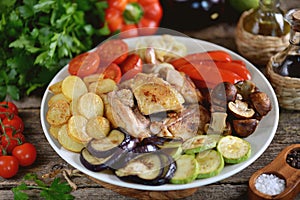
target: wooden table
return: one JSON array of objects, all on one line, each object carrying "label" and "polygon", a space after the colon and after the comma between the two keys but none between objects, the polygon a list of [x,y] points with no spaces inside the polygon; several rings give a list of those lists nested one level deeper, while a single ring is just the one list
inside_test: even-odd
[{"label": "wooden table", "polygon": [[[278,155],[280,151],[291,144],[300,143],[300,112],[280,109],[280,118],[278,128],[275,137],[270,145],[260,158],[248,167],[235,175],[222,181],[198,188],[194,194],[183,199],[190,200],[197,200],[240,199],[242,200],[247,199],[248,181],[250,177],[254,172],[268,164]],[[50,172],[53,166],[58,165],[62,165],[69,167],[67,163],[57,155],[46,139],[43,132],[40,122],[40,105],[43,91],[37,91],[29,97],[25,97],[21,101],[16,102],[20,110],[20,115],[24,121],[25,125],[25,134],[28,141],[36,145],[38,153],[37,159],[34,165],[26,168],[21,168],[17,175],[13,178],[7,180],[0,177],[0,200],[13,199],[13,194],[11,188],[20,184],[24,175],[29,172],[36,173],[41,176]],[[134,199],[134,198],[121,195],[114,191],[107,189],[86,176],[79,177],[71,177],[71,180],[77,185],[77,189],[71,193],[78,199],[95,199],[108,200]],[[219,44],[236,52],[234,40],[234,25],[225,24],[224,23],[195,32],[186,32],[189,36]],[[35,199],[39,196],[35,190],[29,192],[31,199]],[[300,193],[296,199],[300,200]],[[166,199],[161,196],[160,199]]]}]

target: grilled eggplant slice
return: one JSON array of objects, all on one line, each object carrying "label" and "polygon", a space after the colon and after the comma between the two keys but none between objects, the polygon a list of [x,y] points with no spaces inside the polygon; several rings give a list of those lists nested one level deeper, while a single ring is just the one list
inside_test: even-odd
[{"label": "grilled eggplant slice", "polygon": [[88,151],[93,155],[98,158],[103,158],[107,157],[112,154],[117,151],[116,150],[120,148],[121,149],[128,150],[128,151],[132,149],[136,146],[137,142],[137,140],[132,138],[130,135],[125,133],[119,129],[114,129],[109,133],[108,137],[105,137],[100,139],[96,139],[94,138],[89,141],[87,147]]},{"label": "grilled eggplant slice", "polygon": [[125,181],[129,181],[137,183],[140,183],[148,185],[154,185],[156,184],[156,180],[161,177],[164,171],[164,169],[161,156],[157,153],[145,153],[137,156],[133,159],[128,162],[126,166],[115,171],[115,174],[121,179]]},{"label": "grilled eggplant slice", "polygon": [[155,152],[159,150],[159,146],[158,148],[157,146],[153,144],[149,144],[143,145],[145,144],[141,144],[139,145],[132,150],[134,154],[135,153],[146,153]]},{"label": "grilled eggplant slice", "polygon": [[99,172],[108,169],[110,158],[111,160],[112,155],[109,156],[105,158],[96,158],[95,156],[91,155],[89,151],[85,148],[83,148],[80,153],[80,162],[88,169],[95,172]]}]

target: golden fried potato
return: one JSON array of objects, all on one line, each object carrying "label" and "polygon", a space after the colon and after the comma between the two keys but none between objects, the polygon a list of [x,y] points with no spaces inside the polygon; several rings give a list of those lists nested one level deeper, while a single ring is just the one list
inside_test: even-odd
[{"label": "golden fried potato", "polygon": [[82,79],[77,76],[70,75],[65,78],[62,83],[62,92],[67,98],[71,100],[79,98],[79,97],[88,92],[87,86],[85,84]]},{"label": "golden fried potato", "polygon": [[58,138],[58,133],[60,129],[62,126],[50,126],[49,131],[52,136],[56,139]]},{"label": "golden fried potato", "polygon": [[48,106],[51,106],[51,104],[58,100],[64,100],[68,102],[70,102],[70,100],[66,98],[64,94],[62,93],[58,93],[54,95],[49,99],[48,104]]},{"label": "golden fried potato", "polygon": [[64,100],[58,100],[54,102],[53,102],[49,108],[46,114],[46,119],[49,124],[53,126],[59,126],[64,124],[67,123],[67,122],[71,116],[70,107],[68,102]]},{"label": "golden fried potato", "polygon": [[62,92],[62,81],[60,81],[50,86],[49,89],[52,93],[57,94]]},{"label": "golden fried potato", "polygon": [[78,100],[78,105],[77,103],[79,113],[88,119],[98,116],[103,116],[104,105],[102,99],[97,94],[89,92],[81,96]]},{"label": "golden fried potato", "polygon": [[96,117],[89,119],[86,125],[86,131],[88,135],[94,138],[99,139],[107,136],[110,130],[110,122],[105,117],[99,116],[97,117]]},{"label": "golden fried potato", "polygon": [[59,142],[62,146],[63,147],[68,150],[74,152],[79,153],[84,147],[84,145],[83,144],[76,141],[68,135],[68,128],[66,124],[62,126],[59,131],[58,134],[57,138]]},{"label": "golden fried potato", "polygon": [[86,132],[86,128],[87,120],[86,118],[80,115],[75,115],[70,118],[68,122],[68,135],[72,138],[79,143],[83,143],[84,144],[88,142],[91,138]]},{"label": "golden fried potato", "polygon": [[98,94],[98,95],[107,93],[112,91],[116,89],[117,89],[117,87],[116,82],[111,79],[104,79],[100,81],[98,81],[98,82],[96,86],[95,86],[96,88],[95,93]]}]

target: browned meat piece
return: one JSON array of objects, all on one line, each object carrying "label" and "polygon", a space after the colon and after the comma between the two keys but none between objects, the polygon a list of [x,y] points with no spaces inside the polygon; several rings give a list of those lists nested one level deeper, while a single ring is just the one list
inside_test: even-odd
[{"label": "browned meat piece", "polygon": [[110,116],[106,117],[111,118],[110,121],[113,121],[116,127],[116,125],[123,128],[128,131],[128,133],[137,138],[141,138],[150,137],[150,132],[148,127],[149,123],[145,118],[141,120],[133,111],[130,107],[122,103],[118,97],[117,96],[115,91],[108,93],[107,98],[108,104],[110,108]]},{"label": "browned meat piece", "polygon": [[141,113],[145,115],[149,115],[155,113],[174,110],[182,110],[182,104],[184,103],[184,99],[180,93],[172,87],[169,83],[158,77],[152,74],[146,74],[140,73],[135,76],[133,83],[131,86],[131,88],[136,99],[138,107]]},{"label": "browned meat piece", "polygon": [[183,138],[183,140],[187,140],[187,139],[197,135],[204,132],[204,125],[210,121],[210,117],[209,113],[203,106],[196,104],[192,104],[182,110],[182,112],[174,114],[165,119],[163,122],[152,122],[150,126],[150,129],[153,134],[157,134],[158,136],[179,137]]}]

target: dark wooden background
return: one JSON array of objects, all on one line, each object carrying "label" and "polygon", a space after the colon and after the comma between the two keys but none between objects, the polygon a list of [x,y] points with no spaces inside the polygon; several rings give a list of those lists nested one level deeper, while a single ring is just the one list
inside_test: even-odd
[{"label": "dark wooden background", "polygon": [[[279,153],[283,149],[291,144],[300,143],[300,111],[293,111],[281,109],[279,123],[274,139],[262,156],[251,165],[237,174],[231,177],[216,183],[201,187],[191,196],[184,198],[186,200],[216,200],[220,199],[227,200],[233,200],[231,199],[242,200],[247,199],[248,181],[252,174],[259,169],[270,163]],[[32,96],[23,98],[21,101],[16,102],[20,109],[20,117],[24,120],[26,137],[28,141],[33,143],[37,146],[38,154],[35,164],[26,168],[21,168],[17,175],[11,179],[6,179],[0,178],[0,200],[4,200],[13,199],[13,194],[11,188],[20,184],[24,175],[29,172],[37,173],[40,176],[49,173],[54,165],[60,164],[69,167],[67,163],[56,154],[47,141],[42,130],[40,122],[40,105],[43,91],[36,91]],[[77,189],[71,193],[78,199],[91,199],[112,200],[133,199],[135,198],[125,196],[104,187],[84,175],[80,177],[72,177],[71,180],[77,185]],[[221,45],[236,52],[234,38],[235,24],[223,23],[196,31],[185,32],[188,36],[208,41]],[[287,4],[283,3],[285,7],[300,7],[300,0],[290,0]],[[34,190],[29,192],[31,199],[38,199],[37,191]],[[300,194],[295,198],[300,200]]]}]

